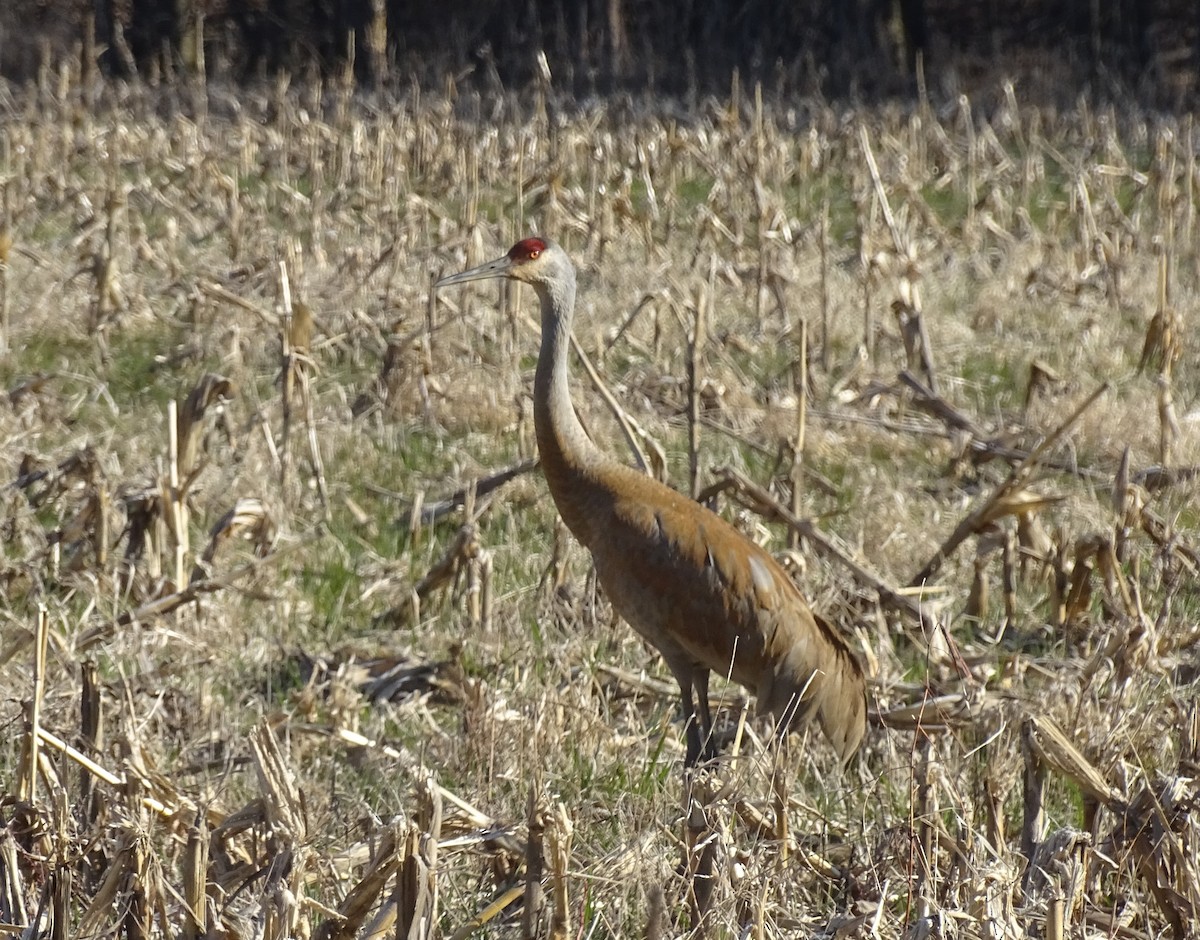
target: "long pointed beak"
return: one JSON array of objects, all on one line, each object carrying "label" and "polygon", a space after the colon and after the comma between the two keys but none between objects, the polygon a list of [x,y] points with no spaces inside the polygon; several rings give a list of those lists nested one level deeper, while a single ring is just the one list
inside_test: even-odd
[{"label": "long pointed beak", "polygon": [[506,256],[501,257],[460,273],[447,276],[436,282],[435,288],[441,288],[447,286],[485,279],[499,278],[507,276],[512,267],[512,261]]}]

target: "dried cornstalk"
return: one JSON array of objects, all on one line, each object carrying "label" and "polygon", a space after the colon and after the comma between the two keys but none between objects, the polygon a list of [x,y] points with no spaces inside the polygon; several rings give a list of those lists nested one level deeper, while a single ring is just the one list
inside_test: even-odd
[{"label": "dried cornstalk", "polygon": [[261,324],[268,327],[272,326],[274,321],[270,313],[253,303],[248,301],[218,284],[210,281],[200,281],[197,285],[200,291],[209,296],[220,300],[252,314],[257,317]]},{"label": "dried cornstalk", "polygon": [[513,904],[520,899],[525,892],[525,885],[517,884],[503,892],[471,919],[461,926],[450,936],[450,940],[466,940],[474,934],[478,928],[486,924],[497,917]]},{"label": "dried cornstalk", "polygon": [[1131,448],[1127,444],[1123,450],[1117,470],[1114,475],[1111,491],[1111,499],[1116,519],[1114,548],[1117,559],[1123,563],[1129,559],[1129,540],[1137,514],[1132,508],[1136,500],[1139,511],[1142,500],[1141,495],[1133,486],[1130,479],[1130,468]]},{"label": "dried cornstalk", "polygon": [[279,285],[282,310],[280,328],[280,372],[277,380],[282,393],[281,468],[281,486],[285,483],[289,459],[290,430],[293,418],[293,400],[298,391],[303,410],[310,459],[323,511],[327,518],[330,510],[322,455],[317,437],[310,385],[310,372],[316,367],[309,350],[315,321],[311,309],[301,301],[293,302],[286,262],[279,262]]},{"label": "dried cornstalk", "polygon": [[1110,387],[1106,381],[1099,386],[1056,428],[1041,440],[1029,454],[989,496],[964,517],[925,565],[908,581],[911,587],[925,586],[940,570],[946,559],[971,535],[979,532],[989,523],[1002,516],[1018,512],[1028,497],[1021,496],[1042,457],[1073,425],[1084,412]]},{"label": "dried cornstalk", "polygon": [[190,515],[184,490],[181,484],[177,413],[176,401],[168,401],[168,479],[162,495],[163,504],[167,507],[166,517],[174,541],[174,585],[177,590],[185,586],[185,571],[186,557],[190,548],[189,521]]},{"label": "dried cornstalk", "polygon": [[[133,623],[143,623],[171,612],[205,594],[219,591],[226,587],[227,583],[203,580],[190,583],[182,590],[173,592],[164,596],[156,597],[135,609],[122,614],[113,620],[91,627],[79,636],[75,643],[76,650],[81,651],[107,639],[120,627]],[[244,568],[238,573],[243,573],[248,569]]]},{"label": "dried cornstalk", "polygon": [[1084,616],[1090,608],[1092,596],[1092,582],[1096,567],[1096,558],[1101,546],[1091,539],[1080,539],[1075,541],[1073,562],[1067,575],[1068,587],[1063,600],[1061,616],[1059,622],[1065,626],[1080,626]]},{"label": "dried cornstalk", "polygon": [[976,722],[980,713],[995,706],[997,699],[990,693],[976,690],[971,693],[952,693],[934,697],[925,692],[918,701],[894,707],[879,715],[879,721],[884,727],[904,731],[922,730],[927,733],[943,730],[968,727]]},{"label": "dried cornstalk", "polygon": [[162,575],[162,564],[161,551],[166,540],[162,515],[161,487],[153,486],[125,493],[122,497],[127,521],[127,534],[125,551],[121,562],[122,586],[126,590],[133,582],[138,561],[145,559],[146,574],[151,584],[157,583]]},{"label": "dried cornstalk", "polygon": [[771,782],[774,824],[774,838],[778,845],[777,866],[781,873],[785,871],[790,860],[791,850],[790,825],[788,810],[788,778],[786,761],[779,759],[772,768]]},{"label": "dried cornstalk", "polygon": [[436,924],[438,903],[436,870],[437,866],[439,844],[442,838],[442,827],[444,815],[443,797],[449,792],[438,784],[432,772],[424,771],[417,785],[418,819],[424,830],[422,853],[428,871],[430,899],[430,923]]},{"label": "dried cornstalk", "polygon": [[443,590],[455,581],[468,563],[479,555],[480,548],[474,523],[467,523],[460,527],[454,539],[443,555],[414,586],[406,603],[395,606],[379,616],[378,621],[398,626],[419,620],[422,602],[436,591]]},{"label": "dried cornstalk", "polygon": [[875,357],[875,345],[877,326],[875,321],[873,287],[872,280],[878,268],[875,258],[871,250],[871,234],[868,215],[869,211],[869,198],[864,195],[855,194],[855,217],[859,247],[859,260],[861,271],[862,305],[862,355],[867,365],[873,364]]},{"label": "dried cornstalk", "polygon": [[110,144],[109,189],[104,203],[105,221],[105,237],[102,247],[95,252],[92,265],[94,288],[89,320],[89,333],[98,339],[102,355],[107,360],[107,345],[104,335],[104,330],[113,314],[123,310],[126,302],[120,279],[119,267],[117,259],[119,228],[119,222],[125,202],[119,179],[120,148],[117,143],[117,135],[113,135]]},{"label": "dried cornstalk", "polygon": [[1035,359],[1029,363],[1027,385],[1022,407],[1023,412],[1027,415],[1035,398],[1042,389],[1059,385],[1062,381],[1061,376],[1050,365],[1039,359]]},{"label": "dried cornstalk", "polygon": [[[102,754],[104,739],[102,699],[95,660],[87,659],[81,665],[80,739],[84,747],[92,753]],[[102,809],[102,800],[95,791],[94,778],[91,773],[81,773],[80,777],[78,806],[82,808],[84,817],[89,825],[94,824]]]},{"label": "dried cornstalk", "polygon": [[[7,223],[0,223],[0,353],[8,352],[11,334],[10,313],[11,306],[8,285],[9,260],[13,241],[13,235]],[[5,217],[11,220],[11,206],[5,205]],[[5,203],[11,200],[10,190],[5,187]]]},{"label": "dried cornstalk", "polygon": [[910,852],[919,852],[919,857],[910,860],[913,869],[912,876],[916,883],[915,896],[915,915],[920,921],[930,917],[937,894],[935,875],[937,868],[937,848],[938,810],[937,789],[934,785],[933,770],[935,762],[933,737],[922,733],[918,738],[916,749],[915,786],[913,813],[916,839],[910,842]]},{"label": "dried cornstalk", "polygon": [[[338,917],[329,917],[319,925],[314,935],[314,940],[348,940],[358,935],[360,928],[392,876],[399,870],[404,861],[401,850],[406,843],[402,840],[399,824],[393,824],[383,830],[369,867],[360,880],[348,893],[337,909]],[[395,923],[396,904],[385,904],[365,932],[365,937],[378,937]],[[381,916],[387,921],[386,925],[380,923]]]},{"label": "dried cornstalk", "polygon": [[202,422],[209,410],[215,407],[219,414],[236,393],[234,383],[226,377],[213,373],[206,373],[193,388],[178,413],[178,468],[186,489],[199,469],[197,465],[197,455],[202,437]]},{"label": "dried cornstalk", "polygon": [[938,390],[930,340],[923,319],[919,285],[920,275],[915,252],[896,221],[871,146],[870,137],[865,125],[860,125],[858,134],[861,151],[869,172],[877,201],[883,214],[885,224],[891,237],[893,252],[903,268],[899,278],[898,295],[892,306],[898,320],[910,368],[918,361],[931,390],[936,394]]},{"label": "dried cornstalk", "polygon": [[987,618],[989,609],[990,581],[987,570],[989,562],[995,552],[1004,548],[1008,540],[1008,534],[998,526],[993,525],[979,535],[977,540],[975,557],[973,561],[973,579],[964,608],[964,616],[981,622]]},{"label": "dried cornstalk", "polygon": [[[122,775],[113,773],[44,728],[39,728],[39,737],[41,742],[63,754],[96,778],[118,789],[128,789],[130,785],[130,777],[135,775],[130,767],[130,774]],[[165,818],[172,819],[179,812],[179,806],[154,796],[144,796],[139,797],[139,805]]]},{"label": "dried cornstalk", "polygon": [[706,915],[711,908],[715,893],[716,883],[717,858],[721,848],[722,839],[716,825],[709,821],[709,813],[716,814],[716,808],[703,806],[689,774],[684,786],[683,847],[684,851],[683,868],[687,884],[687,898],[691,912],[693,930],[702,930]]},{"label": "dried cornstalk", "polygon": [[1169,524],[1146,507],[1142,507],[1138,515],[1138,520],[1143,531],[1158,547],[1168,553],[1193,577],[1200,573],[1200,550],[1182,539],[1178,533]]},{"label": "dried cornstalk", "polygon": [[307,851],[289,846],[272,850],[269,862],[258,915],[262,923],[262,940],[289,940],[298,935],[308,935],[308,926],[301,924],[303,890],[307,872]]},{"label": "dried cornstalk", "polygon": [[1185,187],[1183,197],[1183,201],[1185,208],[1185,217],[1183,239],[1184,244],[1193,244],[1193,233],[1196,215],[1195,196],[1195,183],[1197,175],[1197,165],[1194,132],[1194,115],[1190,112],[1185,119],[1185,126],[1182,135],[1185,144],[1186,162],[1184,171]]},{"label": "dried cornstalk", "polygon": [[1048,568],[1052,566],[1054,557],[1057,551],[1056,544],[1037,514],[1032,512],[1025,512],[1017,515],[1015,537],[1018,550],[1019,568],[1022,577],[1030,577],[1036,569],[1035,565]]},{"label": "dried cornstalk", "polygon": [[240,253],[242,241],[242,224],[243,220],[240,193],[240,185],[238,179],[233,175],[218,173],[226,201],[226,225],[229,243],[229,256],[231,262],[237,262]]},{"label": "dried cornstalk", "polygon": [[48,611],[44,605],[39,605],[35,629],[33,675],[33,687],[31,697],[25,704],[25,727],[22,740],[16,790],[18,799],[32,805],[37,799],[41,714],[45,689],[47,649],[49,632]]},{"label": "dried cornstalk", "polygon": [[1188,707],[1180,732],[1179,765],[1180,772],[1186,772],[1200,766],[1200,702],[1193,700]]},{"label": "dried cornstalk", "polygon": [[1167,467],[1173,460],[1174,445],[1181,435],[1180,427],[1177,419],[1171,380],[1168,374],[1159,375],[1156,383],[1159,424],[1159,463]]},{"label": "dried cornstalk", "polygon": [[132,866],[126,871],[122,889],[123,899],[118,902],[118,908],[123,911],[120,930],[127,940],[148,940],[152,936],[154,915],[157,908],[154,897],[162,886],[156,877],[157,871],[152,868],[153,855],[147,838],[140,836],[133,841]]},{"label": "dried cornstalk", "polygon": [[[318,437],[308,368],[298,368],[296,372],[304,408],[306,431],[311,463],[316,480],[318,493],[326,519],[329,519],[330,509],[323,460]],[[305,317],[302,322],[307,323],[311,329],[311,316],[306,305],[298,304],[296,310],[305,312]],[[295,334],[296,320],[293,324]],[[305,337],[305,349],[308,341]]]},{"label": "dried cornstalk", "polygon": [[1016,622],[1017,612],[1017,548],[1015,535],[1010,531],[1005,531],[1002,552],[1002,579],[1003,585],[1005,618],[1004,625],[1005,630],[1009,629]]},{"label": "dried cornstalk", "polygon": [[[699,453],[701,397],[699,393],[705,346],[707,339],[707,309],[711,298],[704,287],[697,289],[693,303],[693,322],[688,338],[687,384],[688,424],[689,491],[694,500],[698,494],[700,487],[700,457]],[[711,266],[715,270],[715,258]]]},{"label": "dried cornstalk", "polygon": [[1164,467],[1169,465],[1173,446],[1180,434],[1175,412],[1172,388],[1172,371],[1182,352],[1183,318],[1170,303],[1170,254],[1172,247],[1168,238],[1168,244],[1159,244],[1157,308],[1148,325],[1138,368],[1139,375],[1149,366],[1157,370],[1156,382],[1160,433],[1159,450],[1159,463]]},{"label": "dried cornstalk", "polygon": [[408,377],[407,369],[402,368],[408,364],[409,354],[420,339],[421,330],[404,335],[398,333],[404,322],[398,319],[391,327],[383,341],[385,346],[379,370],[370,390],[364,390],[356,399],[352,406],[352,413],[355,418],[359,418],[381,406],[385,408],[398,399]]},{"label": "dried cornstalk", "polygon": [[909,259],[899,280],[899,295],[892,303],[892,309],[896,318],[906,356],[907,369],[919,368],[934,395],[939,393],[933,361],[931,344],[923,317],[918,280],[919,276],[914,262]]},{"label": "dried cornstalk", "polygon": [[665,918],[665,903],[664,894],[661,887],[657,885],[651,885],[648,890],[647,907],[647,923],[644,935],[644,940],[662,940]]},{"label": "dried cornstalk", "polygon": [[482,548],[478,556],[470,562],[472,572],[476,572],[473,580],[479,585],[477,618],[474,624],[481,631],[486,633],[491,631],[493,620],[493,575],[494,567],[492,551]]},{"label": "dried cornstalk", "polygon": [[106,874],[79,921],[76,936],[81,937],[97,936],[104,932],[101,927],[112,912],[112,908],[130,871],[136,870],[138,834],[123,827],[115,850],[110,852]]},{"label": "dried cornstalk", "polygon": [[[430,525],[457,509],[465,506],[468,495],[473,490],[477,499],[485,497],[515,479],[537,469],[540,463],[535,457],[521,461],[512,466],[479,479],[472,480],[449,496],[434,503],[422,503],[418,516],[421,525]],[[481,514],[481,510],[475,513],[476,517]]]},{"label": "dried cornstalk", "polygon": [[1001,847],[1005,845],[1006,836],[1005,831],[1004,794],[997,780],[998,772],[996,765],[994,748],[988,747],[985,752],[988,760],[982,782],[982,801],[986,816],[985,833],[988,844],[994,852],[999,853]]},{"label": "dried cornstalk", "polygon": [[276,537],[276,526],[268,510],[261,500],[251,497],[238,498],[232,507],[215,523],[210,531],[209,541],[199,562],[193,570],[190,582],[196,582],[212,576],[212,564],[219,547],[238,537],[253,541],[255,554],[259,558],[264,558],[270,551]]},{"label": "dried cornstalk", "polygon": [[22,876],[19,851],[12,827],[6,826],[0,829],[0,916],[5,924],[26,925],[30,923],[25,903],[26,891]]},{"label": "dried cornstalk", "polygon": [[545,837],[549,845],[549,858],[552,901],[551,940],[565,940],[569,935],[569,917],[570,911],[567,880],[570,860],[573,825],[569,812],[563,802],[557,802],[549,819]]},{"label": "dried cornstalk", "polygon": [[1049,903],[1047,923],[1051,923],[1051,913],[1057,916],[1059,925],[1070,923],[1082,898],[1090,861],[1091,834],[1070,828],[1055,830],[1038,844],[1029,863],[1023,891],[1027,904]]},{"label": "dried cornstalk", "polygon": [[527,822],[528,836],[525,859],[526,868],[524,902],[522,916],[522,940],[538,940],[547,934],[547,929],[544,894],[542,882],[544,865],[544,842],[545,820],[535,788],[531,787],[528,799]]},{"label": "dried cornstalk", "polygon": [[264,919],[263,940],[278,940],[296,935],[301,915],[300,900],[306,878],[310,851],[306,846],[308,827],[305,805],[288,763],[284,758],[269,723],[265,720],[250,736],[251,754],[259,783],[269,836],[268,845],[271,861],[263,890],[261,912]]},{"label": "dried cornstalk", "polygon": [[207,881],[209,850],[209,834],[204,814],[197,810],[189,827],[182,866],[183,894],[186,906],[183,933],[184,940],[195,940],[207,936],[208,928],[207,891]]},{"label": "dried cornstalk", "polygon": [[1164,467],[1160,465],[1144,468],[1133,476],[1130,482],[1144,488],[1148,493],[1190,482],[1200,476],[1200,466],[1195,465],[1175,467]]},{"label": "dried cornstalk", "polygon": [[[436,307],[436,282],[431,274],[430,285],[426,297],[425,317],[424,328],[420,335],[420,370],[418,374],[418,391],[422,403],[424,421],[428,427],[438,427],[430,394],[429,379],[434,371],[434,359],[433,338],[435,334],[434,314]],[[521,284],[515,284],[513,288],[519,291]]]},{"label": "dried cornstalk", "polygon": [[975,250],[978,246],[979,239],[976,229],[977,212],[980,202],[978,192],[979,164],[981,159],[981,148],[978,141],[969,98],[965,94],[959,96],[959,108],[962,119],[963,131],[967,143],[966,150],[966,216],[963,227],[963,233],[969,245]]},{"label": "dried cornstalk", "polygon": [[[107,564],[111,503],[101,466],[90,451],[85,451],[83,457],[70,471],[53,480],[53,488],[64,486],[68,477],[82,478],[85,485],[83,504],[73,517],[57,530],[48,534],[53,565],[56,552],[65,547],[70,550],[69,563],[71,570],[80,570],[85,566],[87,550],[90,546],[97,569],[103,570]],[[72,457],[59,466],[60,471],[74,462]],[[44,496],[49,495],[52,485],[48,483]],[[40,502],[41,496],[31,502]]]},{"label": "dried cornstalk", "polygon": [[1034,726],[1032,718],[1027,718],[1022,726],[1021,737],[1021,752],[1023,760],[1023,810],[1021,840],[1021,852],[1026,860],[1026,882],[1033,870],[1030,866],[1037,848],[1043,837],[1045,825],[1044,818],[1044,796],[1046,769],[1033,742]]},{"label": "dried cornstalk", "polygon": [[648,293],[642,296],[633,310],[607,340],[600,358],[603,363],[605,357],[616,345],[634,324],[644,310],[650,308],[653,314],[655,309],[651,306],[658,298],[656,294]]},{"label": "dried cornstalk", "polygon": [[956,432],[964,432],[974,439],[981,440],[985,435],[983,429],[969,416],[957,409],[930,387],[923,383],[910,370],[906,369],[897,374],[901,384],[914,393],[914,405],[942,422],[952,434]]},{"label": "dried cornstalk", "polygon": [[1178,940],[1194,935],[1195,926],[1200,920],[1200,829],[1196,817],[1196,807],[1200,797],[1200,786],[1193,775],[1168,777],[1145,785],[1127,806],[1118,809],[1118,822],[1099,850],[1108,858],[1121,859],[1131,856]]},{"label": "dried cornstalk", "polygon": [[1023,724],[1023,740],[1027,737],[1030,749],[1042,763],[1069,778],[1087,794],[1107,806],[1120,804],[1120,794],[1111,787],[1104,777],[1074,746],[1053,721],[1045,717],[1029,716]]},{"label": "dried cornstalk", "polygon": [[859,143],[873,184],[875,195],[883,215],[886,226],[891,236],[893,248],[898,256],[905,256],[907,252],[906,242],[897,224],[888,199],[873,152],[868,131],[864,123],[859,125]]},{"label": "dried cornstalk", "polygon": [[270,724],[264,721],[250,737],[251,751],[268,820],[271,826],[273,835],[285,845],[297,845],[307,838],[306,813],[291,770],[280,750]]},{"label": "dried cornstalk", "polygon": [[[791,488],[791,512],[798,518],[802,517],[805,471],[805,454],[807,431],[808,397],[808,341],[807,318],[801,315],[798,326],[798,350],[793,370],[796,405],[796,416],[795,437],[792,443],[792,460],[790,476]],[[795,552],[800,548],[801,540],[800,533],[794,529],[789,529],[788,547]]]},{"label": "dried cornstalk", "polygon": [[1051,898],[1046,906],[1046,922],[1045,932],[1046,940],[1063,940],[1066,927],[1066,922],[1067,913],[1064,909],[1064,899],[1061,893]]},{"label": "dried cornstalk", "polygon": [[831,367],[832,355],[829,324],[830,324],[829,268],[829,219],[830,201],[827,189],[822,204],[818,234],[820,265],[819,269],[821,322],[821,364],[823,372],[828,375]]},{"label": "dried cornstalk", "polygon": [[480,548],[473,558],[469,559],[466,566],[466,592],[468,623],[473,629],[486,630],[490,629],[491,612],[490,608],[491,590],[491,577],[493,566],[491,552],[486,549]]}]

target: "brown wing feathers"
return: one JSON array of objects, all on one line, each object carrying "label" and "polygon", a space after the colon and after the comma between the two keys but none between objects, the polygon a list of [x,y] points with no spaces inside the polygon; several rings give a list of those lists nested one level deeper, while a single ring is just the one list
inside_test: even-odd
[{"label": "brown wing feathers", "polygon": [[[640,597],[634,611],[613,597],[620,613],[656,647],[683,648],[699,665],[744,684],[758,695],[758,708],[798,727],[814,715],[843,760],[858,748],[866,726],[865,681],[855,656],[834,629],[811,612],[800,592],[777,561],[719,517],[676,492],[629,470],[606,487],[617,493],[609,523],[598,530],[590,547],[609,596],[642,584],[651,598]],[[670,596],[661,610],[652,609],[654,593]]]}]

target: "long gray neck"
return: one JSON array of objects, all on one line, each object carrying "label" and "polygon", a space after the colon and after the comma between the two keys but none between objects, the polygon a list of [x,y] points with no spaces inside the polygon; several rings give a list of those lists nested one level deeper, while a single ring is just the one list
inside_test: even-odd
[{"label": "long gray neck", "polygon": [[577,506],[587,488],[588,472],[603,458],[580,424],[570,398],[568,361],[575,292],[575,281],[573,270],[569,275],[555,278],[552,284],[538,283],[534,285],[540,300],[542,337],[534,384],[534,408],[535,428],[542,468],[559,511],[567,525],[584,543],[588,542],[586,516]]}]

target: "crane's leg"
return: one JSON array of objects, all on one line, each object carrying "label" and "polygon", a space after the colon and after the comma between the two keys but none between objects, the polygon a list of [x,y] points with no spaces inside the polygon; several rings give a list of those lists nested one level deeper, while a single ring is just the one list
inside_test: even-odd
[{"label": "crane's leg", "polygon": [[[713,735],[713,724],[708,695],[709,672],[707,668],[697,666],[683,679],[679,680],[682,699],[682,713],[684,721],[687,747],[684,765],[689,768],[716,758],[717,753]],[[698,697],[698,708],[693,695],[694,691]]]},{"label": "crane's leg", "polygon": [[710,671],[705,667],[697,665],[693,674],[693,684],[697,693],[699,713],[699,729],[702,740],[702,758],[706,761],[715,759],[717,755],[717,750],[713,732],[713,722],[710,706],[708,689],[710,676]]},{"label": "crane's leg", "polygon": [[[685,654],[679,651],[679,655],[668,657],[668,664],[679,685],[681,696],[681,713],[685,726],[686,753],[685,767],[694,767],[703,760],[710,760],[717,755],[712,740],[712,720],[708,697],[709,670],[684,658]],[[695,692],[699,692],[699,710],[697,710]]]},{"label": "crane's leg", "polygon": [[703,739],[697,715],[693,693],[694,679],[690,676],[678,678],[681,692],[682,716],[685,726],[686,753],[685,760],[685,767],[690,768],[696,766],[699,761],[703,748]]}]

